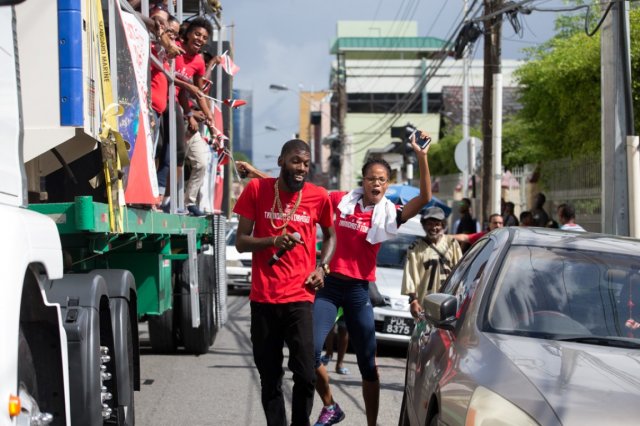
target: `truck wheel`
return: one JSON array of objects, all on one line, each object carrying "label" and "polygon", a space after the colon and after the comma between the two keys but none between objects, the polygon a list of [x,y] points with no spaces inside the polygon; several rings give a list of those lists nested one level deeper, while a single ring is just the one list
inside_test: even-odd
[{"label": "truck wheel", "polygon": [[125,299],[119,298],[115,298],[111,300],[112,326],[114,331],[115,353],[116,357],[117,391],[117,412],[115,417],[120,425],[135,425],[134,386],[135,377],[134,374],[134,345],[129,303]]},{"label": "truck wheel", "polygon": [[19,330],[19,341],[18,376],[19,395],[22,405],[22,412],[18,417],[17,424],[30,424],[33,419],[47,420],[52,418],[50,414],[40,412],[40,408],[38,404],[38,384],[36,371],[30,347],[25,337],[22,329]]},{"label": "truck wheel", "polygon": [[192,328],[189,276],[190,272],[188,262],[184,262],[182,266],[182,272],[178,284],[181,296],[180,325],[184,345],[187,351],[197,355],[205,354],[209,350],[210,344],[213,320],[213,299],[209,282],[202,272],[207,272],[207,260],[203,254],[198,254],[199,294],[200,326],[196,328]]},{"label": "truck wheel", "polygon": [[153,350],[158,353],[171,353],[175,351],[176,347],[176,343],[174,333],[173,309],[170,309],[157,316],[150,316],[148,322],[150,338],[150,342]]}]

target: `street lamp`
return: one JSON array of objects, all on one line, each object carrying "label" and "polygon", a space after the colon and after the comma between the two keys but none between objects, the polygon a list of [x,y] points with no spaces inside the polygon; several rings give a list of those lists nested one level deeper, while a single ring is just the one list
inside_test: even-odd
[{"label": "street lamp", "polygon": [[275,84],[270,84],[269,87],[270,90],[279,91],[286,91],[290,90],[287,86],[283,85]]}]

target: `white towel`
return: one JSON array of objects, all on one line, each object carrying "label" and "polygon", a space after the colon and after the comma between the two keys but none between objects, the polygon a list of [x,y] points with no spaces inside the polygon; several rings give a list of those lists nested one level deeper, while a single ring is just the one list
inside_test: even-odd
[{"label": "white towel", "polygon": [[[395,237],[398,229],[396,220],[397,216],[397,212],[395,204],[385,197],[374,206],[370,227],[366,239],[370,244],[376,244]],[[363,188],[357,188],[344,195],[338,205],[342,217],[353,214],[357,203],[363,197]]]}]

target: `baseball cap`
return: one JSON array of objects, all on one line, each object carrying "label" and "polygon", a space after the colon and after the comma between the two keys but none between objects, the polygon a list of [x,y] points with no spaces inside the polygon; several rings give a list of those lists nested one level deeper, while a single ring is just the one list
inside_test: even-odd
[{"label": "baseball cap", "polygon": [[428,219],[445,220],[445,214],[442,208],[438,207],[428,207],[424,212],[421,217],[421,222],[426,220]]}]

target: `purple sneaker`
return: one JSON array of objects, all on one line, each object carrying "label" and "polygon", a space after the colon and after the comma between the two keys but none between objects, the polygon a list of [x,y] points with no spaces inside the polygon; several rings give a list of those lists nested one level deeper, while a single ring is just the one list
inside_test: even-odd
[{"label": "purple sneaker", "polygon": [[323,407],[320,414],[318,419],[314,426],[328,426],[333,425],[342,421],[345,417],[345,413],[342,411],[337,403],[335,403],[328,407]]}]

